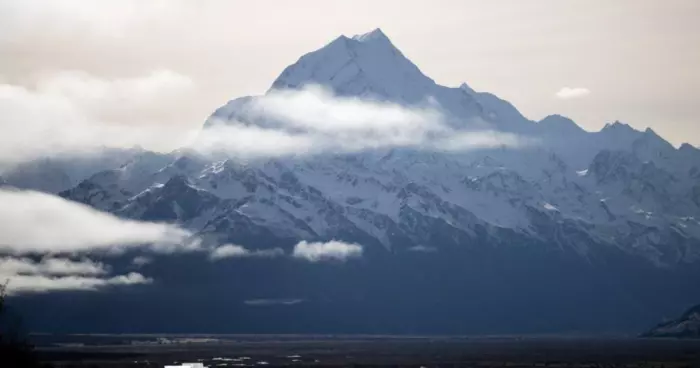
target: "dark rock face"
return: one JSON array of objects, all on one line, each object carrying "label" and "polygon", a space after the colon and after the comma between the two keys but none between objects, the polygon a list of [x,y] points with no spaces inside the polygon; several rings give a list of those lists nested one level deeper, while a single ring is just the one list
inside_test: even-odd
[{"label": "dark rock face", "polygon": [[688,310],[679,318],[666,322],[660,324],[642,335],[644,337],[664,337],[687,338],[696,338],[700,339],[700,305],[696,305]]}]

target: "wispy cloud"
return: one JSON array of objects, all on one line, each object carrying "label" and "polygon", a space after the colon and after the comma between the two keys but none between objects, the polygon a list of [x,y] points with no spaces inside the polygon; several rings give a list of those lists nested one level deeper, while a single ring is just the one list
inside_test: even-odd
[{"label": "wispy cloud", "polygon": [[63,72],[43,78],[34,88],[10,84],[0,84],[0,164],[8,165],[48,155],[63,154],[89,154],[104,147],[124,148],[140,145],[154,149],[171,149],[186,142],[194,132],[180,129],[169,129],[165,122],[180,119],[172,106],[185,103],[193,96],[193,82],[186,76],[167,70],[157,70],[147,75],[132,78],[110,79],[100,79],[82,72]]},{"label": "wispy cloud", "polygon": [[136,256],[138,257],[133,258],[131,264],[137,268],[139,268],[151,263],[153,261],[152,258],[144,256]]},{"label": "wispy cloud", "polygon": [[209,258],[214,261],[229,258],[258,257],[273,257],[284,256],[284,252],[281,248],[277,248],[257,250],[250,250],[242,246],[233,244],[227,244],[214,248],[211,252]]},{"label": "wispy cloud", "polygon": [[186,145],[202,153],[224,153],[232,156],[253,157],[269,157],[337,152],[352,152],[385,147],[412,147],[416,149],[462,151],[505,146],[514,147],[531,144],[514,134],[485,130],[478,124],[471,130],[456,130],[449,125],[438,105],[408,106],[365,99],[336,96],[320,87],[312,85],[301,91],[275,91],[253,99],[230,121],[212,119],[209,129],[174,129],[163,122],[180,118],[172,115],[173,106],[186,103],[193,95],[194,88],[188,77],[166,70],[159,70],[143,77],[107,80],[76,72],[64,72],[46,79],[34,89],[8,84],[0,84],[0,156],[0,165],[8,166],[40,157],[59,154],[88,155],[105,147],[126,148],[138,145],[152,149],[168,149]]},{"label": "wispy cloud", "polygon": [[290,299],[255,299],[245,300],[243,303],[250,306],[264,306],[285,305],[295,305],[303,302],[305,300],[296,298],[292,298]]},{"label": "wispy cloud", "polygon": [[352,97],[340,97],[318,85],[309,85],[301,90],[276,90],[264,96],[254,99],[244,112],[248,120],[258,121],[267,126],[275,126],[282,129],[309,131],[331,134],[358,134],[388,138],[392,135],[399,142],[411,142],[423,136],[427,132],[437,132],[445,129],[443,124],[444,116],[435,106],[404,106],[394,103],[377,101]]},{"label": "wispy cloud", "polygon": [[311,262],[330,261],[345,261],[349,259],[361,257],[363,250],[362,246],[357,244],[333,240],[328,242],[310,242],[302,241],[295,245],[292,253],[293,257]]},{"label": "wispy cloud", "polygon": [[[12,293],[61,291],[66,290],[95,290],[114,285],[129,285],[149,283],[153,280],[138,273],[109,276],[110,266],[90,260],[87,255],[95,252],[109,254],[118,253],[128,248],[141,247],[156,252],[166,253],[201,249],[201,242],[188,231],[174,225],[126,220],[75,202],[69,201],[57,196],[38,192],[9,189],[0,189],[0,251],[13,255],[44,255],[38,262],[28,257],[7,256],[0,258],[0,281],[9,280],[8,290]],[[145,256],[134,258],[134,265],[141,266],[149,261]],[[81,255],[79,261],[60,255]]]},{"label": "wispy cloud", "polygon": [[433,253],[438,251],[438,249],[434,247],[421,245],[417,245],[408,248],[408,251],[414,252],[429,253]]},{"label": "wispy cloud", "polygon": [[108,272],[104,264],[92,261],[88,259],[82,259],[79,261],[75,261],[65,258],[58,258],[44,257],[40,262],[36,262],[28,258],[1,257],[0,260],[0,271],[15,274],[37,274],[60,275],[102,275]]},{"label": "wispy cloud", "polygon": [[568,87],[564,87],[558,91],[555,95],[558,98],[563,99],[567,99],[580,98],[588,96],[591,92],[589,89],[581,87],[576,87],[572,88]]},{"label": "wispy cloud", "polygon": [[330,149],[325,142],[306,134],[293,133],[243,124],[238,122],[229,122],[231,123],[213,126],[198,133],[197,138],[188,146],[201,154],[224,154],[231,157],[256,158],[261,158],[295,155],[302,155],[320,152]]},{"label": "wispy cloud", "polygon": [[149,283],[153,281],[137,273],[131,273],[126,275],[108,276],[109,268],[103,264],[84,258],[78,261],[67,258],[59,258],[45,257],[38,262],[28,258],[2,257],[0,261],[0,280],[9,282],[7,291],[11,294],[34,292],[45,292],[65,290],[95,290],[112,285],[129,285]]},{"label": "wispy cloud", "polygon": [[[337,96],[320,86],[308,86],[301,90],[289,90],[273,91],[264,96],[256,97],[246,104],[238,105],[232,119],[226,116],[214,116],[209,122],[208,126],[192,144],[193,148],[206,152],[222,152],[237,156],[259,156],[300,155],[324,152],[352,152],[385,147],[409,147],[422,150],[441,151],[465,151],[501,147],[520,147],[534,143],[515,134],[483,129],[483,124],[463,122],[468,128],[456,129],[445,122],[450,118],[445,116],[439,106],[428,104],[421,106],[404,106],[399,104],[358,98]],[[221,115],[228,111],[224,108]]]},{"label": "wispy cloud", "polygon": [[533,146],[537,144],[537,140],[520,136],[520,135],[487,130],[484,131],[454,132],[448,136],[433,142],[435,150],[452,151],[464,151],[484,149],[488,149],[498,147],[509,147],[513,148],[518,147]]},{"label": "wispy cloud", "polygon": [[77,290],[93,291],[110,286],[145,284],[151,283],[152,279],[145,277],[138,273],[130,273],[128,274],[105,278],[82,276],[67,276],[55,277],[43,275],[11,275],[9,278],[8,293],[13,294],[26,293],[33,292],[33,293],[58,291]]},{"label": "wispy cloud", "polygon": [[128,247],[140,247],[145,246],[154,251],[167,252],[191,250],[200,247],[199,241],[193,240],[191,233],[174,225],[126,220],[107,213],[101,212],[85,205],[63,199],[57,196],[31,191],[0,189],[0,250],[7,251],[16,254],[39,253],[76,253],[100,250],[118,251]]}]

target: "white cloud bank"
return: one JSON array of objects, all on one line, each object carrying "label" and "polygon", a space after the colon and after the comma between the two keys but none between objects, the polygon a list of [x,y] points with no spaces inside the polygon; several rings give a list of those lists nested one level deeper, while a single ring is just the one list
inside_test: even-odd
[{"label": "white cloud bank", "polygon": [[443,115],[434,106],[414,107],[403,106],[398,104],[351,97],[339,97],[320,86],[310,85],[301,90],[277,90],[253,100],[247,110],[248,117],[252,119],[267,119],[269,123],[276,121],[281,128],[298,128],[302,130],[330,134],[347,134],[358,133],[364,135],[375,135],[387,139],[392,138],[400,142],[413,142],[427,132],[437,132],[446,128],[442,125]]},{"label": "white cloud bank", "polygon": [[[0,258],[0,283],[9,280],[8,293],[45,292],[68,290],[96,290],[115,285],[129,285],[151,283],[151,279],[137,273],[109,276],[110,268],[105,264],[85,258],[86,254],[97,252],[117,253],[129,247],[145,247],[152,251],[167,253],[181,251],[199,250],[202,243],[189,232],[174,225],[126,220],[75,202],[69,201],[57,196],[38,192],[0,188],[0,252],[7,254]],[[144,257],[136,257],[133,264],[140,267],[150,260]],[[31,258],[17,256],[26,254],[44,255],[38,263]],[[68,255],[81,254],[83,258],[77,261],[70,258],[55,256],[59,254]]]},{"label": "white cloud bank", "polygon": [[[116,276],[108,278],[104,278],[80,276],[70,276],[54,277],[43,275],[10,275],[7,290],[9,294],[30,293],[76,290],[93,291],[109,286],[145,284],[151,283],[152,279],[145,277],[138,273],[128,273],[130,274]],[[1,278],[7,275],[0,275]]]},{"label": "white cloud bank", "polygon": [[229,258],[259,257],[273,257],[284,256],[284,251],[280,248],[276,248],[260,250],[250,250],[242,246],[233,244],[226,244],[213,249],[210,253],[209,258],[214,261]]},{"label": "white cloud bank", "polygon": [[557,98],[564,99],[569,99],[580,98],[588,96],[591,92],[589,89],[581,87],[576,87],[572,88],[568,87],[564,87],[558,91],[555,95]]},{"label": "white cloud bank", "polygon": [[[357,244],[333,240],[328,242],[313,242],[301,241],[294,246],[291,257],[305,260],[311,262],[334,261],[343,261],[361,256],[363,251],[363,247]],[[287,256],[282,248],[277,248],[258,250],[251,250],[239,245],[231,244],[227,244],[212,249],[209,255],[210,260],[215,261],[228,258],[266,257],[269,258]]]},{"label": "white cloud bank", "polygon": [[302,241],[295,245],[292,255],[293,257],[311,262],[330,261],[345,261],[349,259],[361,257],[363,250],[362,246],[357,244],[333,240],[328,242],[310,242]]},{"label": "white cloud bank", "polygon": [[264,96],[256,97],[247,104],[238,107],[232,121],[225,117],[214,117],[207,128],[192,143],[192,148],[205,152],[221,152],[236,156],[262,156],[299,155],[327,152],[352,152],[385,147],[406,147],[435,151],[466,151],[489,148],[526,146],[534,143],[515,134],[483,129],[483,124],[473,124],[470,128],[456,129],[448,124],[445,117],[438,106],[403,106],[398,104],[357,98],[336,96],[319,86],[309,86],[302,90],[289,90],[273,91]]},{"label": "white cloud bank", "polygon": [[[83,257],[87,254],[98,252],[114,253],[122,251],[128,247],[147,247],[152,251],[168,253],[178,251],[207,250],[212,261],[228,258],[259,257],[285,257],[285,252],[279,248],[252,250],[231,243],[214,248],[202,248],[200,240],[187,231],[173,225],[126,220],[56,196],[39,192],[8,189],[0,189],[0,251],[14,255],[0,258],[0,281],[10,279],[10,293],[59,291],[64,290],[96,290],[112,285],[128,285],[149,283],[153,281],[138,273],[108,277],[110,267]],[[363,250],[360,245],[340,241],[318,242],[301,241],[293,248],[292,257],[312,262],[331,261],[343,261],[361,256]],[[150,262],[151,258],[140,256],[133,259],[132,266],[140,267]],[[79,261],[55,256],[60,254],[82,254],[83,258]],[[19,258],[25,254],[42,254],[43,258],[37,262],[30,258]]]},{"label": "white cloud bank", "polygon": [[58,154],[87,155],[104,148],[128,148],[137,145],[156,150],[165,150],[188,146],[202,153],[222,152],[232,156],[253,157],[268,157],[336,152],[351,152],[384,147],[409,147],[428,150],[464,151],[505,146],[514,147],[532,144],[515,134],[486,130],[457,130],[449,126],[439,108],[435,106],[410,107],[371,100],[336,96],[315,85],[300,91],[275,91],[253,99],[237,116],[240,121],[228,121],[224,124],[216,124],[208,129],[177,129],[162,122],[179,120],[173,107],[185,103],[196,97],[194,85],[188,77],[166,70],[158,70],[140,77],[115,79],[100,79],[81,72],[62,72],[44,79],[34,88],[9,84],[0,84],[0,166],[9,166],[41,157]]},{"label": "white cloud bank", "polygon": [[112,251],[119,251],[127,247],[149,246],[152,251],[167,252],[193,250],[199,247],[199,242],[193,239],[191,233],[174,225],[126,220],[56,196],[38,192],[0,189],[0,250],[16,254],[38,253],[45,254],[68,253],[79,253],[99,250]]},{"label": "white cloud bank", "polygon": [[33,88],[17,85],[0,83],[0,164],[8,165],[58,153],[73,154],[87,154],[105,147],[125,148],[140,145],[154,149],[171,149],[186,142],[194,132],[169,128],[163,121],[175,121],[179,118],[172,107],[186,102],[192,97],[193,85],[188,77],[166,70],[158,70],[144,76],[116,79],[102,79],[80,72],[62,72],[43,79]]},{"label": "white cloud bank", "polygon": [[1,257],[0,260],[0,272],[14,274],[37,274],[60,275],[102,275],[108,272],[104,264],[95,262],[88,259],[83,259],[80,261],[75,261],[65,258],[57,258],[45,257],[39,262],[35,262],[28,258]]},{"label": "white cloud bank", "polygon": [[44,257],[41,261],[37,262],[27,258],[2,257],[0,261],[0,279],[3,283],[8,280],[7,289],[8,294],[48,292],[52,291],[79,290],[94,291],[107,286],[145,284],[153,281],[138,273],[130,273],[126,275],[106,276],[109,271],[105,265],[90,260],[85,258],[77,261],[66,258],[58,258]]}]

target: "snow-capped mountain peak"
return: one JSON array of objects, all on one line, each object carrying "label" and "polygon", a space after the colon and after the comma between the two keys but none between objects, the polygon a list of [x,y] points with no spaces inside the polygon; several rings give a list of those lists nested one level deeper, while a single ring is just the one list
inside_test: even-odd
[{"label": "snow-capped mountain peak", "polygon": [[[216,277],[227,290],[215,295],[243,295],[237,287],[251,284],[250,295],[259,296],[261,283],[300,289],[300,295],[323,295],[323,304],[310,304],[313,312],[332,309],[332,302],[367,313],[364,304],[386,296],[392,311],[397,302],[426,303],[432,317],[436,305],[446,305],[445,326],[459,325],[460,319],[482,310],[494,310],[501,322],[504,311],[530,316],[543,314],[534,302],[553,309],[555,315],[567,310],[577,317],[588,316],[606,302],[614,320],[620,319],[618,301],[658,306],[660,301],[678,302],[680,284],[688,290],[698,290],[700,265],[700,150],[687,144],[677,150],[651,130],[642,132],[618,121],[597,132],[584,131],[571,119],[553,114],[538,122],[527,119],[509,102],[487,92],[477,92],[465,84],[456,88],[438,85],[409,61],[380,29],[353,37],[341,36],[286,68],[271,89],[296,89],[318,83],[341,96],[410,105],[430,100],[459,128],[477,120],[529,144],[459,152],[398,147],[342,154],[325,154],[243,161],[234,157],[199,155],[185,148],[167,155],[138,152],[74,185],[73,177],[38,161],[36,170],[25,170],[30,180],[2,173],[9,185],[53,182],[71,188],[46,188],[62,196],[129,219],[174,222],[194,233],[207,245],[236,244],[252,249],[283,249],[288,253],[299,241],[322,242],[334,239],[363,246],[362,260],[347,267],[308,267],[299,263],[280,263],[251,274],[249,267],[207,266],[209,270],[242,270],[240,278]],[[238,97],[216,111],[209,121],[257,123],[246,119],[261,97]],[[324,270],[323,277],[304,278],[305,282],[288,282],[287,275],[315,275],[308,270]],[[656,276],[669,274],[680,269],[676,282],[660,283]],[[350,285],[358,285],[351,299],[336,299]],[[292,90],[279,95],[294,95]]]},{"label": "snow-capped mountain peak", "polygon": [[[565,116],[551,115],[537,123],[524,117],[511,103],[487,92],[476,92],[466,84],[456,88],[438,85],[403,55],[380,29],[365,34],[338,38],[287,67],[273,85],[273,89],[298,89],[310,84],[325,86],[337,95],[385,101],[403,105],[421,104],[429,98],[458,129],[476,120],[494,130],[499,130],[536,143],[529,146],[450,153],[401,147],[386,151],[263,160],[243,164],[221,158],[201,157],[185,151],[168,156],[143,155],[121,168],[95,175],[63,196],[129,216],[182,221],[194,231],[214,233],[215,237],[234,242],[239,233],[253,239],[261,232],[307,240],[337,238],[383,245],[387,250],[434,243],[455,246],[477,239],[484,244],[501,244],[515,239],[587,253],[592,246],[612,246],[647,258],[656,264],[671,263],[700,254],[700,246],[684,244],[682,254],[673,238],[680,232],[697,245],[700,238],[700,188],[693,179],[700,175],[700,162],[687,146],[683,155],[650,129],[643,133],[617,121],[598,132],[587,132]],[[246,119],[251,103],[262,97],[239,97],[213,113],[218,121],[234,120],[254,124]],[[660,248],[658,241],[671,242]]]},{"label": "snow-capped mountain peak", "polygon": [[392,48],[393,45],[389,39],[379,27],[369,32],[362,34],[355,35],[351,38],[354,40],[365,43],[376,43],[389,44]]},{"label": "snow-capped mountain peak", "polygon": [[341,36],[320,49],[302,56],[298,61],[285,69],[272,85],[272,89],[300,88],[309,84],[318,84],[329,88],[339,95],[363,96],[414,103],[421,102],[435,85],[434,81],[426,76],[392,44],[388,37],[379,29],[367,33],[351,37]]}]

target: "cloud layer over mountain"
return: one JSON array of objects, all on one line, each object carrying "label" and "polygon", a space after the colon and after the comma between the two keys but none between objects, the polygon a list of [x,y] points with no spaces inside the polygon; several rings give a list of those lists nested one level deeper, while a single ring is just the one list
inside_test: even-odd
[{"label": "cloud layer over mountain", "polygon": [[170,106],[186,103],[193,97],[192,81],[185,76],[166,70],[159,70],[141,77],[121,79],[100,79],[81,72],[64,72],[45,79],[33,89],[11,84],[0,84],[0,131],[0,165],[7,165],[49,155],[64,154],[89,154],[104,147],[128,148],[138,144],[155,149],[171,148],[176,144],[186,142],[188,132],[170,129],[161,121],[179,119]]},{"label": "cloud layer over mountain", "polygon": [[0,189],[0,226],[0,250],[7,251],[16,254],[39,253],[77,253],[102,250],[109,252],[119,251],[129,247],[140,247],[145,245],[158,252],[169,252],[196,249],[200,243],[191,241],[191,233],[174,225],[125,220],[110,214],[98,211],[90,207],[52,195],[38,192],[7,189]]},{"label": "cloud layer over mountain", "polygon": [[[532,143],[513,134],[489,130],[469,131],[456,130],[447,125],[439,106],[408,107],[393,103],[337,96],[319,87],[311,87],[298,91],[274,91],[255,100],[245,117],[246,122],[231,121],[226,124],[213,124],[206,130],[177,131],[163,124],[151,124],[147,121],[132,120],[132,115],[141,119],[171,110],[167,105],[185,103],[184,98],[191,97],[190,82],[186,77],[166,71],[160,71],[140,79],[103,81],[76,73],[60,76],[35,90],[0,84],[0,127],[4,134],[0,135],[0,163],[6,166],[48,155],[88,155],[105,147],[128,148],[136,145],[153,148],[177,147],[185,145],[202,153],[222,152],[239,157],[271,157],[329,152],[352,152],[375,148],[396,147],[413,147],[432,150],[468,150],[506,146],[520,146]],[[252,126],[248,121],[261,122]]]},{"label": "cloud layer over mountain", "polygon": [[311,262],[327,261],[330,260],[341,261],[345,261],[349,259],[360,257],[363,252],[363,247],[357,244],[334,240],[327,242],[311,242],[301,241],[293,248],[293,257]]},{"label": "cloud layer over mountain", "polygon": [[284,255],[284,251],[280,248],[276,248],[260,250],[250,250],[242,246],[233,244],[226,244],[213,249],[210,253],[210,259],[214,261],[229,258],[261,257],[275,257]]},{"label": "cloud layer over mountain", "polygon": [[29,258],[0,257],[0,279],[7,280],[7,287],[10,294],[33,292],[33,293],[66,290],[81,290],[92,291],[109,286],[118,285],[130,285],[150,283],[152,280],[138,273],[131,273],[124,275],[108,276],[109,268],[103,264],[86,258],[77,261],[67,258],[55,258],[47,256],[37,262]]}]

